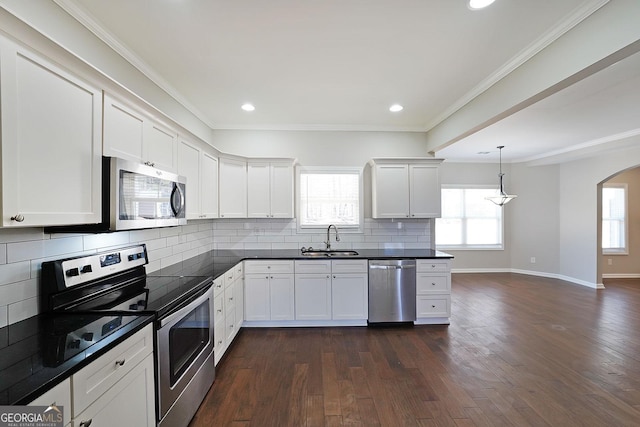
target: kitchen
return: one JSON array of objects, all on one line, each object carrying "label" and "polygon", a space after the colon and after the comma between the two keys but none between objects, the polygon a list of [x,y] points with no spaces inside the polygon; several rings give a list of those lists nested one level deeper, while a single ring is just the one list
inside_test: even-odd
[{"label": "kitchen", "polygon": [[[637,139],[631,138],[614,144],[619,151],[605,151],[598,157],[591,156],[565,163],[534,166],[517,163],[506,165],[508,184],[521,197],[510,208],[506,224],[510,233],[506,251],[473,257],[466,253],[455,253],[453,268],[525,271],[561,278],[596,288],[601,282],[597,268],[596,185],[620,170],[637,165]],[[277,157],[296,158],[303,164],[344,166],[365,165],[373,157],[420,157],[439,144],[430,145],[439,132],[451,133],[446,121],[432,135],[416,132],[313,130],[210,130],[162,91],[149,87],[149,82],[121,58],[97,43],[96,39],[51,1],[41,5],[47,13],[42,15],[12,2],[3,2],[20,17],[94,64],[103,64],[110,75],[121,73],[121,81],[141,96],[153,100],[157,107],[187,128],[196,136],[210,137],[221,152],[248,157]],[[5,284],[11,287],[9,302],[0,306],[2,325],[18,322],[37,313],[38,264],[44,261],[141,242],[146,243],[151,256],[149,271],[155,271],[214,248],[292,249],[309,244],[309,235],[299,235],[290,219],[217,219],[190,221],[188,225],[176,228],[128,231],[102,235],[49,235],[40,228],[2,230],[1,251],[5,253],[6,262],[2,267]],[[388,221],[369,221],[364,235],[345,236],[342,248],[377,247],[386,241],[407,247],[424,246],[432,232],[430,223],[404,224],[417,228],[409,233]],[[605,31],[598,22],[620,22],[620,29],[602,50],[582,53],[595,61],[637,40],[636,28],[624,18],[637,16],[634,4],[611,1],[594,15],[596,22],[582,22],[579,28],[584,33]],[[442,183],[456,184],[461,181],[495,184],[496,164],[473,164],[444,162],[441,169]],[[16,28],[17,21],[3,11],[3,29]],[[532,227],[532,218],[545,218],[545,227]],[[321,233],[313,236],[311,242],[320,244],[325,238]],[[26,38],[40,44],[31,30],[27,31]],[[469,105],[477,104],[481,111],[483,106],[478,99]],[[535,255],[538,263],[533,265],[528,261]],[[538,195],[537,186],[548,191]],[[121,90],[116,84],[106,89]],[[60,28],[66,28],[72,34],[65,34]],[[516,85],[518,75],[510,77]],[[518,246],[517,242],[534,242]],[[505,104],[494,107],[507,109]],[[483,121],[487,116],[472,120]]]}]

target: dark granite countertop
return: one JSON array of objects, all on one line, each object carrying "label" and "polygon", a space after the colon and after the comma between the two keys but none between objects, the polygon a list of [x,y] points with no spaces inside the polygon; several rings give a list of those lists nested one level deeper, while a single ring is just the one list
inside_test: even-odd
[{"label": "dark granite countertop", "polygon": [[271,259],[290,260],[302,259],[306,260],[315,259],[323,260],[330,259],[397,259],[402,258],[425,259],[452,259],[453,255],[430,249],[355,249],[359,255],[342,257],[336,256],[330,258],[318,257],[309,257],[302,255],[300,249],[290,250],[258,250],[249,249],[245,250],[214,250],[162,269],[148,274],[149,278],[173,276],[209,276],[215,279],[223,274],[239,262],[245,260],[267,260]]},{"label": "dark granite countertop", "polygon": [[[147,314],[68,314],[38,315],[0,329],[0,405],[26,404],[67,378],[146,325],[153,321],[154,316]],[[67,332],[78,329],[93,322],[101,322],[119,326],[111,330],[98,340],[90,342],[83,341],[83,345],[70,349],[64,343]]]}]

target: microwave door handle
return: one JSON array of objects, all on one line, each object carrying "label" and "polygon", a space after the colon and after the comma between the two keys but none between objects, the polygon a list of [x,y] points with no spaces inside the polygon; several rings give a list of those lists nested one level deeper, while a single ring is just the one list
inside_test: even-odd
[{"label": "microwave door handle", "polygon": [[[173,212],[176,217],[181,213],[184,207],[184,195],[182,190],[178,184],[174,182],[174,187],[171,194],[170,202],[171,208]],[[178,204],[175,203],[176,197],[176,193],[178,196]]]}]

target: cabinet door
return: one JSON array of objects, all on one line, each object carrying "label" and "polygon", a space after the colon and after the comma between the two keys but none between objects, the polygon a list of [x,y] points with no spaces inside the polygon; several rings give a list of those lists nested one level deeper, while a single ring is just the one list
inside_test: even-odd
[{"label": "cabinet door", "polygon": [[105,426],[143,426],[152,427],[156,425],[155,408],[155,397],[153,356],[149,355],[129,372],[127,376],[122,379],[102,395],[83,412],[74,416],[73,425],[78,426],[84,425]]},{"label": "cabinet door", "polygon": [[364,274],[334,274],[332,278],[332,318],[335,320],[360,319],[368,319],[368,277],[365,272]]},{"label": "cabinet door", "polygon": [[294,179],[293,174],[293,164],[285,164],[273,163],[270,169],[270,191],[271,201],[270,210],[272,218],[294,218],[294,205],[293,201],[294,197],[293,186]]},{"label": "cabinet door", "polygon": [[270,168],[269,163],[255,163],[249,162],[247,165],[247,195],[248,217],[253,218],[266,218],[271,217],[270,175]]},{"label": "cabinet door", "polygon": [[201,213],[203,218],[218,218],[218,159],[204,152],[201,155],[201,178],[200,182],[201,192]]},{"label": "cabinet door", "polygon": [[45,59],[0,37],[0,86],[2,189],[3,226],[38,226],[95,223],[101,221],[101,170],[102,94],[99,89],[56,66]]},{"label": "cabinet door", "polygon": [[148,120],[145,123],[143,145],[143,159],[147,162],[151,162],[153,166],[159,169],[175,173],[177,170],[177,136],[176,132],[160,124]]},{"label": "cabinet door", "polygon": [[233,287],[233,291],[235,303],[235,321],[236,333],[241,329],[244,318],[244,280],[241,276],[235,280]]},{"label": "cabinet door", "polygon": [[187,177],[186,190],[187,195],[186,214],[187,219],[192,219],[199,218],[201,214],[200,187],[200,179],[201,175],[200,166],[200,150],[184,140],[180,140],[178,146],[178,174]]},{"label": "cabinet door", "polygon": [[271,312],[269,278],[268,274],[258,274],[254,275],[245,275],[244,314],[245,321],[259,321],[270,320]]},{"label": "cabinet door", "polygon": [[294,276],[290,274],[273,274],[269,276],[270,278],[270,292],[271,320],[293,320],[295,303],[294,298]]},{"label": "cabinet door", "polygon": [[71,406],[71,390],[70,379],[67,378],[62,382],[29,403],[28,406],[44,406],[55,405],[59,408],[62,407],[63,414],[63,425],[66,426],[70,423],[72,413]]},{"label": "cabinet door", "polygon": [[295,320],[326,320],[331,319],[331,276],[328,274],[295,274]]},{"label": "cabinet door", "polygon": [[372,202],[373,218],[405,218],[409,216],[409,197],[408,164],[382,164],[380,165],[375,165]]},{"label": "cabinet door", "polygon": [[413,218],[432,218],[441,216],[441,188],[439,180],[439,167],[435,165],[425,165],[418,164],[414,165],[409,165],[410,187],[410,216]]},{"label": "cabinet door", "polygon": [[247,177],[246,162],[231,159],[221,158],[219,161],[219,202],[220,218],[247,218]]},{"label": "cabinet door", "polygon": [[117,157],[136,162],[142,162],[142,155],[144,120],[143,116],[134,110],[105,94],[104,97],[104,128],[103,151],[105,156]]}]

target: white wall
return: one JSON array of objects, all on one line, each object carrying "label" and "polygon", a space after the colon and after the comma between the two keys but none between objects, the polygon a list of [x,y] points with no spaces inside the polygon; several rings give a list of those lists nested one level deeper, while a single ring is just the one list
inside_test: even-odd
[{"label": "white wall", "polygon": [[306,166],[354,166],[363,167],[372,157],[428,157],[424,133],[410,132],[309,131],[269,131],[215,130],[213,134],[214,145],[222,152],[251,157],[276,157],[297,158],[300,164]]}]

